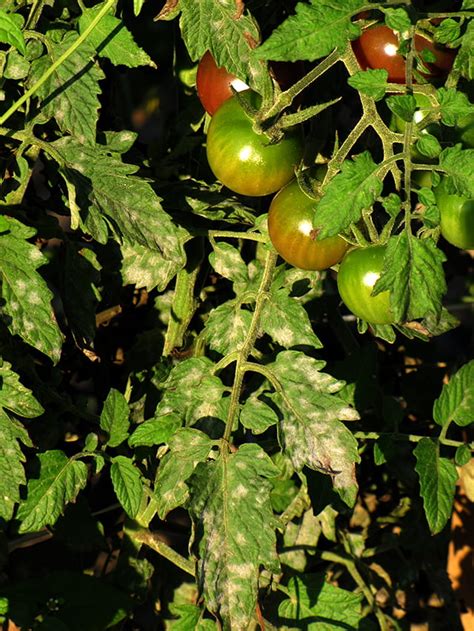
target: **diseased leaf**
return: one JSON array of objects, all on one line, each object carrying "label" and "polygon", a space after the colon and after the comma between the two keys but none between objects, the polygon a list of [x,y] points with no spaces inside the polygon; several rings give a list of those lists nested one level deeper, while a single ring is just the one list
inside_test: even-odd
[{"label": "diseased leaf", "polygon": [[117,447],[128,438],[129,426],[129,409],[127,401],[122,393],[112,388],[108,394],[103,407],[100,418],[100,428],[109,435],[106,444],[110,447]]},{"label": "diseased leaf", "polygon": [[399,235],[390,238],[387,245],[382,274],[375,284],[373,296],[383,291],[391,291],[391,308],[395,322],[402,322],[424,317],[430,315],[438,319],[442,309],[442,298],[447,289],[442,264],[446,259],[444,254],[431,239],[418,239],[405,231]]},{"label": "diseased leaf", "polygon": [[0,518],[7,521],[12,518],[15,504],[20,501],[20,492],[19,487],[26,484],[26,478],[23,466],[26,458],[21,449],[20,442],[22,442],[25,446],[32,447],[31,441],[26,430],[19,421],[9,418],[0,406]]},{"label": "diseased leaf", "polygon": [[365,4],[360,0],[342,0],[338,2],[331,0],[311,0],[310,4],[299,2],[296,6],[296,14],[290,16],[271,33],[270,37],[254,52],[258,58],[282,61],[289,61],[304,60],[313,61],[327,55],[336,48],[344,48],[349,40],[356,39],[360,34],[360,27],[351,21],[351,17]]},{"label": "diseased leaf", "polygon": [[88,470],[86,464],[78,460],[68,459],[64,453],[58,450],[51,450],[47,452],[38,454],[39,466],[39,477],[34,477],[28,480],[26,500],[20,504],[16,517],[22,522],[19,528],[20,533],[37,531],[47,525],[53,525],[64,510],[66,504],[75,500],[80,490],[86,486]]},{"label": "diseased leaf", "polygon": [[333,236],[348,228],[350,224],[359,220],[363,210],[371,208],[373,204],[382,191],[383,185],[378,175],[379,166],[373,161],[370,153],[366,151],[351,160],[347,160],[342,164],[341,172],[334,177],[328,185],[316,209],[313,223],[315,227],[319,229],[318,239]]},{"label": "diseased leaf", "polygon": [[442,392],[438,398],[434,403],[433,412],[433,418],[438,424],[443,426],[452,420],[459,426],[466,426],[474,422],[474,359],[463,366],[451,377],[449,382],[443,386]]},{"label": "diseased leaf", "polygon": [[306,345],[321,349],[322,344],[315,334],[311,326],[308,314],[302,304],[290,297],[288,289],[272,290],[263,308],[261,318],[261,326],[264,332],[268,334],[272,339],[285,348],[289,348],[299,345]]},{"label": "diseased leaf", "polygon": [[252,319],[252,313],[239,307],[234,305],[230,302],[226,302],[212,310],[208,317],[205,327],[205,337],[212,349],[224,355],[241,349],[248,333]]},{"label": "diseased leaf", "polygon": [[[88,36],[88,41],[93,45],[100,57],[106,57],[115,65],[124,65],[131,68],[148,65],[149,66],[156,67],[154,63],[145,51],[136,44],[131,33],[122,21],[112,15],[104,15]],[[98,6],[85,10],[79,20],[79,32],[83,33],[103,7],[100,3]]]},{"label": "diseased leaf", "polygon": [[75,199],[79,205],[85,230],[103,244],[107,241],[110,227],[120,238],[133,245],[137,243],[152,250],[160,252],[163,258],[183,267],[185,260],[182,237],[186,232],[175,226],[171,218],[161,207],[160,200],[146,179],[133,175],[139,167],[121,162],[115,154],[111,155],[107,148],[101,145],[93,147],[82,145],[72,138],[64,137],[52,144],[66,162],[67,167],[62,170],[62,174],[75,190]]},{"label": "diseased leaf", "polygon": [[45,410],[33,395],[31,390],[27,388],[20,382],[19,377],[12,369],[11,364],[4,360],[0,367],[0,407],[10,411],[25,418],[34,418],[40,416]]},{"label": "diseased leaf", "polygon": [[0,260],[1,296],[4,302],[0,308],[0,312],[11,333],[19,335],[25,342],[51,358],[55,363],[59,361],[63,339],[51,305],[53,295],[43,278],[39,275],[36,269],[47,262],[39,249],[24,240],[33,236],[34,232],[11,217],[5,218],[8,222],[10,231],[0,234]]},{"label": "diseased leaf", "polygon": [[[121,244],[122,260],[122,273],[125,284],[132,284],[139,288],[145,288],[149,291],[157,287],[158,291],[163,291],[184,265],[182,257],[178,256],[173,259],[166,259],[160,251],[143,246],[137,243],[132,244],[128,243]],[[188,235],[180,233],[178,249],[181,250]]]},{"label": "diseased leaf", "polygon": [[454,70],[459,71],[463,77],[469,80],[474,79],[474,23],[471,19],[467,24],[466,32],[464,33],[461,45],[456,55],[453,66]]},{"label": "diseased leaf", "polygon": [[291,577],[287,588],[290,594],[289,598],[280,604],[278,611],[280,617],[298,622],[308,631],[334,631],[338,629],[357,629],[362,616],[361,603],[362,595],[347,591],[326,582],[324,574],[317,573]]},{"label": "diseased leaf", "polygon": [[420,491],[427,520],[432,534],[436,534],[442,531],[451,515],[456,483],[458,476],[455,466],[452,461],[439,456],[439,447],[435,441],[429,438],[423,438],[413,451],[417,461],[415,468],[420,480]]},{"label": "diseased leaf", "polygon": [[96,326],[96,307],[99,299],[97,287],[100,281],[100,275],[98,271],[99,265],[93,251],[85,249],[78,250],[69,243],[65,243],[65,252],[63,269],[63,281],[61,289],[61,295],[68,323],[74,335],[76,342],[79,346],[90,346],[95,338]]},{"label": "diseased leaf", "polygon": [[225,242],[213,244],[213,251],[209,256],[209,261],[218,274],[241,285],[248,282],[248,272],[247,267],[242,258],[239,251],[231,245]]},{"label": "diseased leaf", "polygon": [[161,519],[165,519],[168,512],[183,504],[188,500],[189,492],[186,482],[193,472],[198,463],[206,460],[212,448],[215,443],[204,433],[195,429],[184,428],[175,432],[169,440],[169,451],[160,462],[155,483],[155,497],[158,507],[158,513]]},{"label": "diseased leaf", "polygon": [[353,505],[357,492],[357,484],[355,474],[355,465],[360,459],[357,448],[357,440],[340,420],[355,420],[359,418],[357,411],[350,407],[338,394],[344,384],[323,371],[325,362],[314,359],[296,351],[285,351],[278,354],[276,361],[267,368],[273,372],[282,389],[282,393],[275,393],[272,398],[280,409],[283,416],[281,431],[284,446],[296,470],[301,470],[304,466],[331,475],[335,489],[348,505]]},{"label": "diseased leaf", "polygon": [[219,378],[212,373],[215,365],[209,358],[202,357],[188,359],[177,364],[170,373],[166,381],[163,385],[164,393],[158,406],[156,414],[164,414],[174,412],[189,425],[202,418],[211,417],[225,419],[225,408],[222,397],[225,391],[225,387]]},{"label": "diseased leaf", "polygon": [[[98,65],[92,61],[94,54],[94,47],[86,40],[68,57],[61,63],[36,92],[36,96],[40,99],[40,122],[54,118],[62,132],[72,134],[81,142],[91,144],[95,142],[98,112],[100,105],[99,98],[100,90],[99,81],[106,77]],[[77,33],[69,30],[59,44],[49,40],[47,53],[32,63],[31,70],[28,80],[29,87],[36,83],[55,62],[71,47],[78,37]]]},{"label": "diseased leaf", "polygon": [[113,487],[119,501],[128,515],[132,518],[136,516],[139,510],[143,493],[143,488],[139,470],[135,467],[131,459],[124,456],[116,456],[112,461],[110,472]]},{"label": "diseased leaf", "polygon": [[270,504],[271,485],[266,478],[278,475],[278,471],[264,451],[257,444],[244,444],[234,454],[222,453],[217,460],[199,464],[189,481],[190,493],[190,512],[195,528],[195,539],[192,547],[198,558],[197,564],[198,582],[208,609],[223,618],[225,630],[247,628],[255,610],[260,565],[276,573],[279,569],[276,547],[275,521]]},{"label": "diseased leaf", "polygon": [[213,0],[180,0],[179,7],[181,11],[180,22],[181,32],[189,54],[194,61],[199,60],[208,49],[219,67],[223,67],[246,83],[257,92],[262,95],[271,93],[272,86],[266,70],[266,64],[252,56],[252,49],[260,42],[260,34],[258,25],[251,15],[245,11],[240,11],[234,0],[221,0],[217,3]]}]

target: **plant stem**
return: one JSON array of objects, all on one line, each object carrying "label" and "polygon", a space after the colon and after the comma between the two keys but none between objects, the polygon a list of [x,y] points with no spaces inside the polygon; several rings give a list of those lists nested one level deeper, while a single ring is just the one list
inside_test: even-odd
[{"label": "plant stem", "polygon": [[218,238],[234,238],[241,239],[250,240],[263,243],[267,243],[268,239],[263,235],[258,233],[254,233],[234,231],[227,231],[213,230],[208,232],[208,234],[211,240]]},{"label": "plant stem", "polygon": [[224,444],[229,443],[236,416],[238,412],[239,403],[246,366],[247,359],[251,352],[259,332],[260,320],[261,314],[265,303],[268,298],[268,292],[271,286],[272,280],[278,254],[272,249],[267,252],[264,270],[257,297],[255,307],[249,329],[242,347],[238,352],[236,362],[234,381],[231,394],[229,408],[223,440]]},{"label": "plant stem", "polygon": [[10,116],[14,113],[36,92],[68,57],[86,40],[90,33],[109,10],[115,4],[116,0],[107,0],[96,16],[85,30],[69,48],[54,62],[35,84],[16,101],[12,105],[0,118],[0,125],[3,125]]},{"label": "plant stem", "polygon": [[[365,432],[359,431],[354,433],[354,437],[360,439],[373,440],[377,440],[382,437],[389,437],[395,440],[414,442],[418,442],[427,437],[427,436],[408,434],[402,434],[385,432],[381,433],[377,432]],[[458,441],[445,438],[442,431],[438,437],[434,437],[439,443],[447,446],[456,447],[456,448],[467,444],[469,449],[474,452],[474,443],[466,443],[462,441]]]},{"label": "plant stem", "polygon": [[146,545],[181,569],[185,572],[195,578],[195,568],[193,562],[179,554],[175,550],[159,539],[154,534],[147,530],[140,530],[132,534],[133,538],[139,542]]}]

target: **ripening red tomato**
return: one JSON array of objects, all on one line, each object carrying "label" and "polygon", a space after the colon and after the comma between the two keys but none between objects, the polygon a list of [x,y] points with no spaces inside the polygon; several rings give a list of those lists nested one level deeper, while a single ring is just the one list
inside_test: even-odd
[{"label": "ripening red tomato", "polygon": [[207,51],[199,62],[196,79],[196,84],[198,96],[205,110],[212,116],[223,102],[233,96],[231,85],[238,92],[248,89],[249,86],[222,67],[218,67],[211,53]]},{"label": "ripening red tomato", "polygon": [[316,241],[317,232],[313,225],[313,219],[318,200],[309,197],[300,187],[296,178],[277,193],[271,203],[268,215],[268,226],[270,238],[275,248],[283,259],[295,267],[307,270],[321,270],[326,269],[339,262],[348,248],[348,244],[339,236],[331,237]]},{"label": "ripening red tomato", "polygon": [[[227,71],[224,67],[218,67],[211,53],[207,51],[199,63],[196,78],[196,85],[198,96],[204,108],[211,116],[215,113],[222,103],[234,95],[232,88],[239,93],[250,88],[246,83]],[[281,62],[271,61],[270,69],[282,90],[286,90],[304,75],[304,62]],[[294,100],[297,102],[298,97]]]},{"label": "ripening red tomato", "polygon": [[[352,42],[352,46],[358,61],[362,69],[385,69],[388,73],[388,81],[398,83],[405,83],[405,69],[406,65],[405,58],[398,53],[399,43],[397,33],[385,25],[376,25],[375,27],[365,30],[358,39]],[[448,73],[453,65],[455,55],[455,51],[439,46],[420,34],[415,34],[414,43],[416,51],[422,56],[422,52],[426,49],[435,55],[436,59],[434,63],[423,62],[424,66],[429,70],[429,74],[421,73],[427,78],[435,78]]]}]

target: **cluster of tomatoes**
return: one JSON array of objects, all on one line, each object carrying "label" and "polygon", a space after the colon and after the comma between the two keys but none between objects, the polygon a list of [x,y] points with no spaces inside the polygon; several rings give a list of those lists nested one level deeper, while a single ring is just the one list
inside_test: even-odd
[{"label": "cluster of tomatoes", "polygon": [[[340,262],[337,279],[339,292],[344,302],[355,315],[373,324],[391,324],[394,320],[391,312],[389,291],[373,296],[372,290],[382,271],[386,246],[380,245],[350,249],[347,242],[339,236],[316,240],[317,233],[313,225],[314,212],[319,198],[317,190],[303,190],[294,174],[303,154],[303,141],[298,129],[289,130],[279,142],[273,144],[265,133],[257,129],[247,111],[258,110],[260,97],[224,68],[218,68],[211,54],[207,52],[198,66],[197,79],[197,92],[203,106],[212,117],[207,134],[207,155],[210,168],[218,179],[232,191],[249,196],[264,196],[276,193],[271,202],[268,214],[269,235],[273,245],[282,258],[293,266],[308,270],[324,270]],[[353,47],[362,69],[385,68],[388,73],[388,81],[405,82],[405,59],[399,52],[399,42],[396,34],[383,24],[364,31]],[[474,248],[474,201],[449,194],[442,181],[435,191],[441,215],[441,230],[444,237],[459,248]],[[439,77],[450,70],[455,52],[437,46],[420,34],[414,38],[414,46],[420,54],[426,47],[436,57],[436,63],[421,63],[422,74],[427,78]],[[276,79],[283,89],[287,88],[291,70],[282,63],[279,68],[273,68]],[[321,173],[313,171],[311,175],[317,181]],[[403,121],[398,121],[398,126],[403,127]],[[233,95],[239,91],[239,98]]]}]

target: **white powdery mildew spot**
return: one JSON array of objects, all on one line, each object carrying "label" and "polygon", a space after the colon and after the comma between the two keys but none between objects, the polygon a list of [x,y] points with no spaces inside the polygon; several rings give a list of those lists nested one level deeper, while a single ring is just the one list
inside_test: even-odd
[{"label": "white powdery mildew spot", "polygon": [[255,569],[253,563],[247,563],[237,564],[229,564],[228,570],[231,575],[240,579],[247,580],[251,578],[255,575]]},{"label": "white powdery mildew spot", "polygon": [[248,494],[248,489],[242,484],[240,484],[235,488],[234,493],[234,497],[240,499],[241,499],[245,498]]},{"label": "white powdery mildew spot", "polygon": [[248,542],[246,538],[242,532],[238,532],[235,537],[235,542],[240,546],[244,546],[248,544]]},{"label": "white powdery mildew spot", "polygon": [[38,293],[33,291],[29,295],[27,299],[28,303],[32,305],[40,305],[42,301],[41,302],[41,297]]},{"label": "white powdery mildew spot", "polygon": [[292,346],[294,343],[294,336],[293,332],[290,327],[285,327],[275,330],[275,336],[280,344],[285,347]]},{"label": "white powdery mildew spot", "polygon": [[42,254],[38,249],[34,248],[33,248],[29,250],[29,255],[30,260],[35,262],[39,260],[44,258]]},{"label": "white powdery mildew spot", "polygon": [[19,279],[16,284],[16,288],[18,293],[20,294],[25,293],[25,292],[27,289],[27,284],[24,280],[20,279]]},{"label": "white powdery mildew spot", "polygon": [[20,306],[16,301],[10,301],[9,305],[9,309],[11,312],[15,312],[19,310]]},{"label": "white powdery mildew spot", "polygon": [[26,320],[22,323],[23,328],[26,333],[30,333],[35,329],[35,325],[31,322]]}]

